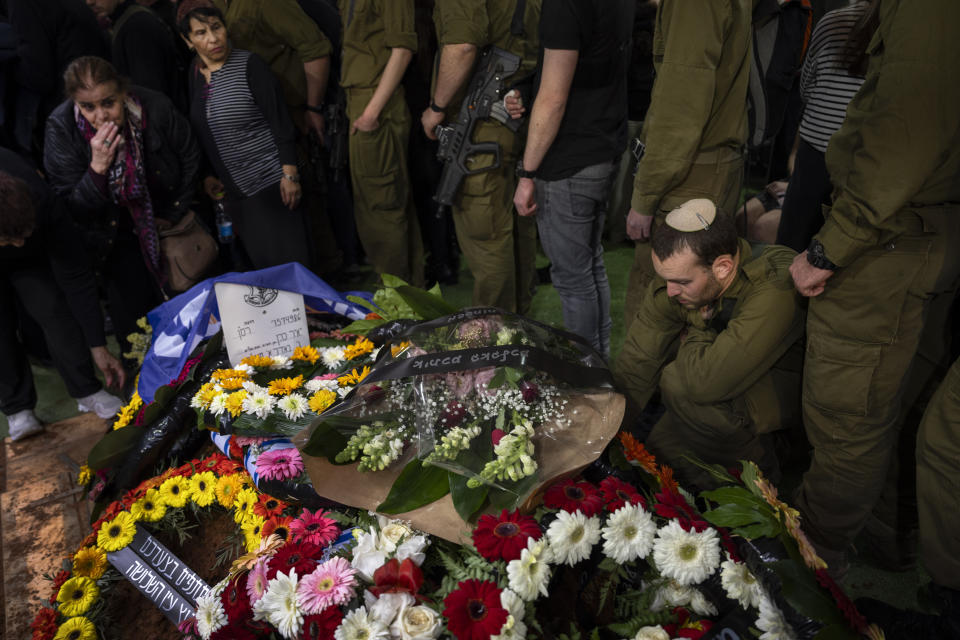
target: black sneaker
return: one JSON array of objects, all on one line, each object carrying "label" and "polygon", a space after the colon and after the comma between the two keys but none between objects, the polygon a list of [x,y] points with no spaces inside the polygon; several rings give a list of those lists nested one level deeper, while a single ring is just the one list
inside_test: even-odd
[{"label": "black sneaker", "polygon": [[916,611],[899,609],[885,602],[870,598],[858,598],[856,602],[858,610],[866,617],[867,621],[879,625],[884,632],[887,640],[960,640],[960,612],[946,610],[940,615],[926,614]]}]

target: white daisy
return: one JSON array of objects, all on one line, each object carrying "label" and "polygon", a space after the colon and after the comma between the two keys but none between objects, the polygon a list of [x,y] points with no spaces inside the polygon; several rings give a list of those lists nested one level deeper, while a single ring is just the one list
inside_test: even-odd
[{"label": "white daisy", "polygon": [[242,388],[248,392],[248,394],[264,393],[268,392],[267,388],[259,385],[252,381],[248,380],[243,382]]},{"label": "white daisy", "polygon": [[277,401],[277,405],[283,412],[286,418],[290,420],[296,420],[302,417],[307,411],[309,407],[308,401],[303,395],[292,393]]},{"label": "white daisy", "polygon": [[526,638],[527,627],[523,621],[525,616],[526,610],[524,602],[516,593],[509,589],[505,589],[501,591],[501,604],[508,613],[507,619],[498,634],[493,635],[490,640],[520,640]]},{"label": "white daisy", "polygon": [[721,564],[721,583],[728,597],[739,602],[743,608],[753,608],[758,607],[763,594],[762,590],[757,580],[744,563],[735,562],[729,558]]},{"label": "white daisy", "polygon": [[706,598],[701,591],[693,587],[690,602],[690,606],[694,613],[700,616],[714,616],[718,614],[718,610],[715,605]]},{"label": "white daisy", "polygon": [[236,371],[242,372],[248,375],[252,375],[257,371],[254,367],[250,365],[245,363],[240,363],[232,368]]},{"label": "white daisy", "polygon": [[621,564],[632,560],[645,558],[651,551],[657,530],[656,525],[651,515],[640,506],[627,504],[614,512],[608,519],[606,525],[602,530],[603,544],[603,551],[606,556]]},{"label": "white daisy", "polygon": [[632,640],[670,640],[669,634],[659,625],[654,626],[645,626],[640,628]]},{"label": "white daisy", "polygon": [[761,594],[760,600],[758,606],[759,612],[759,616],[756,622],[757,628],[761,631],[760,640],[796,640],[793,630],[784,618],[782,613],[769,597],[765,594]]},{"label": "white daisy", "polygon": [[600,540],[600,520],[595,517],[588,517],[578,510],[574,513],[563,511],[558,512],[556,519],[550,525],[546,532],[546,536],[549,541],[551,552],[556,562],[572,566],[589,557],[593,546]]},{"label": "white daisy", "polygon": [[361,606],[347,614],[335,631],[334,636],[335,640],[386,640],[390,638],[390,634],[388,628],[368,613],[365,606]]},{"label": "white daisy", "polygon": [[297,596],[298,578],[295,569],[291,569],[289,574],[278,573],[276,577],[269,581],[266,592],[253,606],[254,614],[256,620],[264,620],[275,626],[283,637],[290,639],[297,637],[300,633],[303,621],[303,614],[298,605]]},{"label": "white daisy", "polygon": [[225,393],[220,393],[215,396],[212,399],[208,410],[212,413],[217,416],[221,415],[226,409],[225,401],[229,395]]},{"label": "white daisy", "polygon": [[347,386],[345,387],[341,387],[336,390],[338,394],[341,398],[345,397],[349,392],[353,390],[353,386]]},{"label": "white daisy", "polygon": [[272,356],[272,363],[269,368],[273,370],[284,369],[288,369],[292,368],[293,364],[289,357],[285,356]]},{"label": "white daisy", "polygon": [[244,412],[262,419],[266,418],[273,410],[275,403],[275,399],[265,390],[249,393],[247,397],[243,399],[242,408]]},{"label": "white daisy", "polygon": [[715,529],[709,528],[702,532],[685,531],[675,519],[658,531],[653,550],[654,561],[662,576],[673,578],[683,585],[698,584],[711,575],[720,564],[720,544]]},{"label": "white daisy", "polygon": [[227,624],[228,618],[220,600],[219,594],[214,590],[210,590],[208,594],[197,598],[197,607],[196,612],[197,628],[203,640],[208,640],[212,634]]},{"label": "white daisy", "polygon": [[345,359],[345,352],[343,347],[329,347],[322,350],[321,358],[325,366],[329,369],[333,369],[339,366]]},{"label": "white daisy", "polygon": [[551,573],[549,563],[550,555],[544,539],[536,540],[530,538],[526,549],[522,550],[520,558],[510,561],[507,566],[509,588],[525,601],[532,601],[536,599],[538,594],[548,595],[547,587]]}]

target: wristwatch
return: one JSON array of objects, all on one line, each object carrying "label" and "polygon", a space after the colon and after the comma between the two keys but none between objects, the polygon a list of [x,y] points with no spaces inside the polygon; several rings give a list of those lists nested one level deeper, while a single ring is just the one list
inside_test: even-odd
[{"label": "wristwatch", "polygon": [[834,271],[838,268],[836,264],[829,260],[825,254],[824,247],[820,241],[814,238],[808,247],[806,256],[809,263],[816,268],[821,269]]},{"label": "wristwatch", "polygon": [[291,174],[283,173],[283,178],[292,182],[296,184],[300,184],[300,176],[296,174]]},{"label": "wristwatch", "polygon": [[537,172],[524,169],[522,160],[519,160],[516,167],[515,174],[518,178],[522,178],[535,179],[537,176]]}]

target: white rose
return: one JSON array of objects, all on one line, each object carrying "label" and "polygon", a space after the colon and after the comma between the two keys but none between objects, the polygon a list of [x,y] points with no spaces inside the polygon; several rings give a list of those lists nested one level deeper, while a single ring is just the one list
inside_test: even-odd
[{"label": "white rose", "polygon": [[404,523],[398,520],[392,520],[385,524],[381,523],[379,548],[385,551],[392,553],[397,550],[397,547],[404,538],[413,533],[411,528]]},{"label": "white rose", "polygon": [[390,627],[397,618],[402,609],[415,603],[415,598],[408,593],[385,593],[378,597],[367,591],[364,596],[366,606],[371,616],[372,616],[386,627]]},{"label": "white rose", "polygon": [[655,626],[646,626],[641,628],[634,637],[633,640],[670,640],[669,634],[659,625]]},{"label": "white rose", "polygon": [[401,562],[408,558],[419,567],[425,561],[425,549],[429,543],[427,537],[423,535],[415,535],[407,539],[397,547],[396,554],[396,558]]},{"label": "white rose", "polygon": [[390,628],[391,636],[403,640],[431,640],[439,636],[443,628],[441,619],[437,612],[430,608],[422,605],[406,606],[402,607]]},{"label": "white rose", "polygon": [[373,582],[373,574],[387,561],[387,553],[377,548],[377,534],[371,529],[368,533],[354,528],[353,535],[357,542],[353,550],[353,557],[351,565],[359,575],[369,582]]}]

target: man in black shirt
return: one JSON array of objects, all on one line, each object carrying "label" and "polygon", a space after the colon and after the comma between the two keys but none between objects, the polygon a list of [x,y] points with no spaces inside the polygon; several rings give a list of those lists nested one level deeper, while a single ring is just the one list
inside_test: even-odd
[{"label": "man in black shirt", "polygon": [[603,260],[602,232],[615,161],[625,149],[627,133],[626,71],[629,58],[635,4],[634,0],[543,0],[540,28],[542,54],[536,80],[537,92],[532,108],[528,137],[514,199],[519,215],[536,215],[541,244],[551,261],[551,279],[561,298],[566,328],[585,337],[604,355],[609,354],[610,316],[610,291]]},{"label": "man in black shirt", "polygon": [[102,372],[109,386],[123,387],[125,375],[122,365],[107,350],[96,286],[84,252],[77,239],[78,233],[62,204],[39,178],[16,154],[0,148],[0,302],[0,409],[8,417],[11,439],[18,440],[38,432],[42,429],[33,411],[37,398],[29,363],[17,337],[16,296],[42,329],[54,361],[72,397],[77,398],[80,411],[94,411],[102,418],[109,418],[121,408],[120,400],[105,392],[94,374],[93,363]]}]

